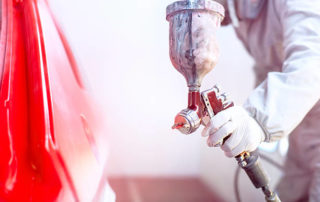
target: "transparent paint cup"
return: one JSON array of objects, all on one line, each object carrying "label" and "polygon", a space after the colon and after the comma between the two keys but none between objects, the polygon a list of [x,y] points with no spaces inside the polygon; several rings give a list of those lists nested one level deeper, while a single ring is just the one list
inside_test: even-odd
[{"label": "transparent paint cup", "polygon": [[216,42],[215,33],[224,17],[224,9],[222,5],[212,0],[195,0],[193,1],[178,1],[171,4],[167,7],[167,19],[170,23],[170,32],[169,36],[170,44],[170,58],[173,65],[186,79],[189,89],[193,91],[199,91],[203,77],[214,68],[217,62],[219,54],[218,46]]}]

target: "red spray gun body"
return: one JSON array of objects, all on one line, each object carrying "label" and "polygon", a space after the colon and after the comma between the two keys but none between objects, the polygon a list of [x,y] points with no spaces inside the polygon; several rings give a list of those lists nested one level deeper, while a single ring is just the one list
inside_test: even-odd
[{"label": "red spray gun body", "polygon": [[[224,15],[224,7],[215,1],[207,0],[190,0],[188,1],[179,1],[172,4],[167,7],[167,19],[170,23],[170,58],[174,66],[185,78],[189,87],[188,102],[188,107],[180,112],[175,119],[175,123],[173,127],[185,134],[189,134],[193,132],[203,123],[204,117],[208,116],[212,117],[216,109],[216,113],[227,107],[225,96],[220,96],[220,89],[216,86],[200,95],[200,88],[203,77],[215,67],[218,55],[218,48],[215,42],[215,31],[219,28]],[[207,102],[211,102],[209,106]]]},{"label": "red spray gun body", "polygon": [[175,118],[175,122],[172,128],[177,129],[181,132],[185,134],[190,134],[197,130],[201,124],[207,125],[209,121],[213,116],[221,111],[230,107],[234,105],[232,101],[228,100],[226,93],[221,93],[221,89],[216,85],[214,87],[208,90],[202,92],[200,96],[200,91],[189,91],[188,98],[188,107],[177,114]]},{"label": "red spray gun body", "polygon": [[[184,0],[170,4],[167,8],[167,19],[170,23],[170,58],[173,65],[185,78],[189,87],[188,100],[188,107],[177,114],[175,118],[175,122],[172,128],[176,129],[185,134],[190,134],[197,130],[201,124],[206,125],[210,119],[216,114],[229,107],[233,106],[232,102],[228,100],[226,94],[222,93],[220,89],[216,86],[200,94],[200,88],[203,77],[214,68],[217,61],[218,53],[218,49],[215,40],[215,31],[219,28],[224,16],[224,7],[220,4],[212,0]],[[255,152],[244,152],[236,157],[239,165],[244,169],[256,188],[262,188],[264,194],[267,201],[279,202],[280,201],[277,195],[271,191],[268,185],[268,178],[259,163],[259,155]],[[222,145],[226,138],[217,145]]]}]

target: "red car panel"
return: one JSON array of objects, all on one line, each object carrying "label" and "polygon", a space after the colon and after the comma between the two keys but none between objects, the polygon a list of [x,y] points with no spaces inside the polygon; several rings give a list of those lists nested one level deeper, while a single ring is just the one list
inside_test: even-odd
[{"label": "red car panel", "polygon": [[66,40],[55,20],[45,0],[3,0],[2,5],[0,63],[0,139],[0,201],[96,201],[101,199],[106,181],[105,174],[105,168],[107,151],[105,147],[106,139],[105,129],[102,123],[103,119],[90,95],[85,88],[82,81],[74,58]]}]

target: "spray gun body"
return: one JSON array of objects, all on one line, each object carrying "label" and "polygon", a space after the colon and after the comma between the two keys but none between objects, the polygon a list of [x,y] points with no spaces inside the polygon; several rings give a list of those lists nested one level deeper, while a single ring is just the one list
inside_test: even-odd
[{"label": "spray gun body", "polygon": [[[208,114],[200,92],[200,88],[202,80],[206,74],[212,70],[216,64],[218,55],[218,48],[215,42],[214,32],[219,28],[224,15],[224,8],[220,4],[210,0],[194,0],[192,1],[179,1],[172,4],[167,7],[167,19],[170,23],[170,58],[173,65],[185,78],[189,88],[188,99],[188,107],[180,112],[176,117],[173,128],[179,129],[183,134],[189,134],[195,131],[203,121],[203,117]],[[214,93],[220,92],[218,90],[213,92]]]},{"label": "spray gun body", "polygon": [[177,114],[173,128],[173,129],[177,129],[181,132],[185,134],[190,134],[197,130],[201,125],[207,125],[209,121],[213,116],[221,111],[226,109],[234,105],[232,101],[230,101],[225,93],[221,93],[221,89],[216,85],[214,87],[205,91],[201,93],[197,91],[189,91],[188,98],[188,107]]}]

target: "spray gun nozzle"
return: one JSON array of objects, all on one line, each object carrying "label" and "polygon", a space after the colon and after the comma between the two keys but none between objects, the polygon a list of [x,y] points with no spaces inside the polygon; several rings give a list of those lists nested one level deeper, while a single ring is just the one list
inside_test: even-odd
[{"label": "spray gun nozzle", "polygon": [[184,127],[187,122],[185,118],[182,116],[178,115],[177,117],[176,115],[174,126],[173,124],[172,129],[179,129],[183,127]]},{"label": "spray gun nozzle", "polygon": [[184,123],[177,123],[173,125],[172,128],[173,129],[178,129],[184,126]]}]

